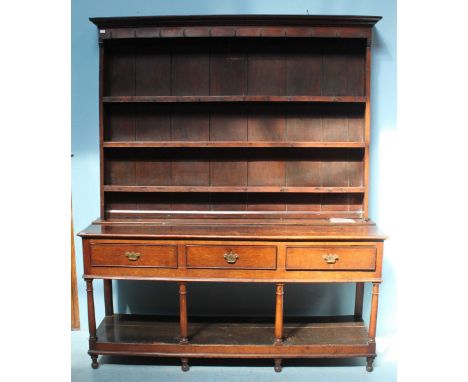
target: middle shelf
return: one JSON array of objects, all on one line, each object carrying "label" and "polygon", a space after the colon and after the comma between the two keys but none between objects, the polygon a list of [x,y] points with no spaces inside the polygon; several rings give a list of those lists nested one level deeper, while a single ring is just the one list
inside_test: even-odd
[{"label": "middle shelf", "polygon": [[117,147],[106,151],[103,158],[105,171],[103,191],[112,192],[180,192],[235,193],[360,193],[365,192],[364,160],[365,148],[297,148],[293,149],[282,147],[247,149],[249,148],[229,147],[225,148],[215,147],[208,149],[201,147],[123,148]]},{"label": "middle shelf", "polygon": [[102,99],[104,103],[174,103],[188,102],[192,103],[207,102],[314,102],[337,103],[366,103],[366,97],[364,96],[292,96],[268,95],[231,95],[227,96],[213,95],[179,96],[172,95],[160,96],[138,96],[127,95],[123,96],[107,96]]},{"label": "middle shelf", "polygon": [[283,148],[365,148],[366,146],[365,142],[322,142],[318,141],[300,142],[272,141],[107,141],[102,144],[106,148],[167,148],[190,147],[196,148],[200,147],[215,148],[226,148],[230,147],[235,148]]},{"label": "middle shelf", "polygon": [[241,193],[245,192],[254,193],[365,193],[365,187],[294,187],[272,186],[250,186],[246,187],[224,186],[136,186],[114,185],[104,185],[104,191],[107,192],[196,192],[229,193]]},{"label": "middle shelf", "polygon": [[262,102],[245,104],[238,102],[222,104],[204,102],[199,104],[179,103],[111,103],[105,105],[102,126],[103,139],[106,147],[125,147],[124,142],[140,147],[138,141],[148,145],[152,142],[169,142],[178,148],[195,142],[200,143],[207,142],[211,145],[219,145],[223,147],[228,144],[232,147],[275,147],[284,143],[289,147],[327,147],[331,145],[339,147],[361,147],[368,139],[365,132],[365,105],[358,103],[266,103]]}]

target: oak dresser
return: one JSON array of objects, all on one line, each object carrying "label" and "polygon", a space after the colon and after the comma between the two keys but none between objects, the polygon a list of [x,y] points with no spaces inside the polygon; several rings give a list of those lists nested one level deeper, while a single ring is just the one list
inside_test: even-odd
[{"label": "oak dresser", "polygon": [[[181,358],[182,370],[188,371],[190,358],[273,358],[275,371],[281,371],[283,358],[367,357],[367,371],[373,370],[379,286],[382,280],[383,235],[368,215],[370,151],[370,79],[372,28],[381,17],[359,16],[249,16],[135,17],[90,19],[98,28],[99,58],[100,217],[79,234],[83,240],[84,277],[87,289],[89,348],[93,368],[98,368],[98,355],[131,355]],[[191,283],[202,282],[272,283],[275,287],[276,308],[269,319],[188,317],[187,301]],[[349,316],[300,318],[283,315],[283,301],[289,283],[356,283],[355,309]],[[113,307],[112,280],[151,280],[178,283],[180,312],[176,317],[115,313]],[[105,317],[98,326],[95,318],[93,280],[104,280]],[[362,318],[364,283],[371,283],[371,309],[367,327]]]}]

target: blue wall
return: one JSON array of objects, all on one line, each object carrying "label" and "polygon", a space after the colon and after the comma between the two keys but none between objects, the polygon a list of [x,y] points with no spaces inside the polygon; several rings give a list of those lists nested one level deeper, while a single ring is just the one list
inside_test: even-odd
[{"label": "blue wall", "polygon": [[[88,21],[89,17],[108,16],[222,14],[290,14],[379,15],[384,17],[376,26],[374,37],[372,90],[373,104],[372,116],[371,181],[370,215],[383,229],[390,218],[383,213],[383,202],[380,191],[385,180],[379,153],[386,150],[383,138],[386,132],[396,129],[396,0],[379,1],[369,0],[278,1],[274,0],[255,1],[183,0],[174,1],[148,0],[73,0],[72,5],[72,151],[74,155],[72,166],[72,185],[75,233],[84,228],[99,215],[98,97],[98,56],[97,33],[95,26]],[[274,290],[272,285],[227,284],[213,288],[208,284],[190,285],[189,308],[190,313],[221,314],[271,314],[274,310]],[[354,285],[312,285],[304,286],[288,285],[285,292],[285,314],[349,314],[353,311]],[[176,313],[178,306],[177,293],[175,285],[156,283],[114,282],[115,306],[121,311]],[[384,283],[381,289],[381,303],[379,308],[378,337],[392,338],[395,328],[395,310],[396,288],[391,256],[391,245],[384,261]],[[79,278],[80,315],[82,330],[87,330],[85,283]],[[104,314],[102,298],[102,284],[99,280],[95,282],[96,312],[98,323]],[[83,273],[81,250],[81,240],[76,239],[77,267],[78,276]],[[370,288],[366,285],[365,313],[368,314]]]}]

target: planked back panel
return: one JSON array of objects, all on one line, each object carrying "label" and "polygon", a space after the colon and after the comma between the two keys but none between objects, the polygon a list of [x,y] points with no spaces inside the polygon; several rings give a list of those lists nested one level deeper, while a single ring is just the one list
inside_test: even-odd
[{"label": "planked back panel", "polygon": [[[144,218],[160,213],[198,213],[202,211],[210,214],[253,213],[286,216],[310,215],[363,216],[366,209],[366,183],[365,174],[368,145],[365,138],[366,122],[366,102],[344,102],[268,102],[268,96],[366,96],[366,38],[277,38],[259,37],[237,38],[178,37],[167,39],[119,39],[105,41],[103,67],[103,97],[157,96],[267,96],[262,102],[197,102],[196,98],[187,102],[133,102],[103,103],[103,143],[120,143],[120,147],[107,146],[103,150],[103,218],[121,217]],[[286,147],[290,143],[307,144],[322,142],[326,147]],[[131,143],[151,142],[151,147],[131,147]],[[130,189],[118,190],[107,186],[138,186]],[[207,142],[220,142],[220,147],[205,147]],[[181,147],[162,147],[169,142]],[[182,142],[191,143],[193,147],[183,147]],[[139,187],[153,187],[142,192]],[[291,187],[303,187],[293,191]]]},{"label": "planked back panel", "polygon": [[251,38],[247,39],[231,38],[172,39],[107,41],[106,51],[104,96],[145,95],[279,95],[348,95],[365,96],[365,75],[366,39],[333,39]]}]

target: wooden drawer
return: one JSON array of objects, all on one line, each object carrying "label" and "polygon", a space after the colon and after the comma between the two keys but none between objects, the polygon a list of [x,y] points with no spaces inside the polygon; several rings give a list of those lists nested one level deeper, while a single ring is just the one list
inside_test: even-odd
[{"label": "wooden drawer", "polygon": [[114,266],[137,267],[149,267],[172,268],[177,268],[177,247],[173,245],[144,245],[110,244],[93,244],[91,247],[91,266]]},{"label": "wooden drawer", "polygon": [[187,245],[186,250],[187,268],[206,268],[229,269],[276,269],[277,255],[277,250],[275,246],[237,246],[209,245]]},{"label": "wooden drawer", "polygon": [[349,270],[374,271],[376,266],[376,248],[369,246],[337,247],[317,247],[312,246],[308,247],[288,247],[286,250],[286,269],[289,270]]}]

